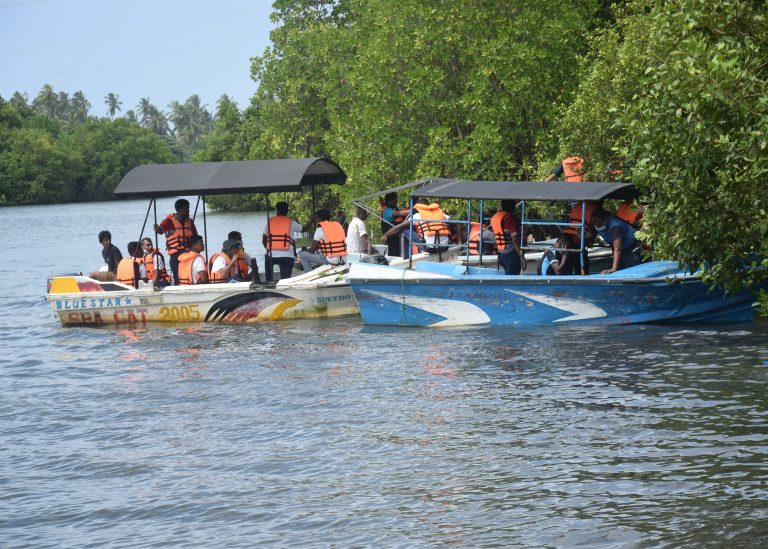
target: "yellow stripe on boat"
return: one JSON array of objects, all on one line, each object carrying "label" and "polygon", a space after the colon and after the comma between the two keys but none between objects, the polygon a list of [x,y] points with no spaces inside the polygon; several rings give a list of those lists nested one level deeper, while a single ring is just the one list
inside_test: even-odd
[{"label": "yellow stripe on boat", "polygon": [[81,291],[76,281],[75,277],[57,277],[52,280],[50,292],[52,294],[75,293],[79,293]]},{"label": "yellow stripe on boat", "polygon": [[285,310],[296,305],[303,301],[296,299],[288,299],[283,301],[276,305],[269,316],[269,320],[276,320],[280,318]]}]

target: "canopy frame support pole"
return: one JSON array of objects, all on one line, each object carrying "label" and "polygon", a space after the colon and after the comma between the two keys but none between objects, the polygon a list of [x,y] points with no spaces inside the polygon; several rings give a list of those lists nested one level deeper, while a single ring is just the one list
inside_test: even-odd
[{"label": "canopy frame support pole", "polygon": [[203,222],[204,230],[204,240],[205,244],[204,255],[206,263],[206,267],[208,265],[209,255],[208,257],[209,248],[209,244],[207,234],[206,204],[204,195],[199,195],[198,202],[202,201]]},{"label": "canopy frame support pole", "polygon": [[[157,220],[157,208],[156,203],[157,199],[153,197],[152,201],[153,205],[154,217],[154,225],[157,225],[158,225]],[[155,250],[158,250],[158,233],[154,231],[154,226],[153,227],[154,238],[155,244]]]},{"label": "canopy frame support pole", "polygon": [[147,221],[149,217],[150,211],[154,202],[154,199],[151,199],[148,205],[147,211],[145,217],[141,230],[139,238],[139,249],[141,249],[141,241],[143,237],[144,231],[146,227]]}]

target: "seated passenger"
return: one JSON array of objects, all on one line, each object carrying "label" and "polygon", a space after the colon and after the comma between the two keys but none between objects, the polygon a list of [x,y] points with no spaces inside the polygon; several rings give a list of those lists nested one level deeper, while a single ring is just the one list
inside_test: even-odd
[{"label": "seated passenger", "polygon": [[319,266],[327,264],[336,265],[344,264],[343,258],[347,256],[346,237],[344,230],[340,223],[329,220],[330,212],[326,209],[317,210],[316,217],[318,221],[318,226],[314,234],[312,243],[309,250],[300,252],[299,257],[304,271],[308,272]]},{"label": "seated passenger", "polygon": [[198,235],[194,235],[189,237],[188,243],[189,247],[189,251],[180,254],[178,258],[179,264],[178,270],[179,274],[179,285],[208,284],[209,278],[204,257],[201,253],[204,249],[204,244],[202,236]]},{"label": "seated passenger", "polygon": [[129,257],[121,259],[118,265],[116,279],[120,283],[132,286],[137,289],[139,280],[147,281],[147,273],[144,264],[142,252],[137,241],[130,241],[127,246]]},{"label": "seated passenger", "polygon": [[236,282],[241,282],[246,281],[238,275],[237,268],[239,245],[238,240],[227,240],[222,243],[222,252],[218,252],[212,255],[209,262],[210,283]]},{"label": "seated passenger", "polygon": [[158,290],[170,284],[170,278],[166,270],[164,258],[162,254],[157,250],[155,250],[151,238],[144,238],[141,242],[144,254],[143,260],[143,264],[146,270],[148,280],[152,281],[154,289]]},{"label": "seated passenger", "polygon": [[601,271],[601,274],[609,274],[625,268],[639,264],[642,260],[640,255],[641,243],[635,239],[635,229],[623,220],[619,219],[603,209],[594,211],[591,220],[594,229],[613,250],[612,268]]},{"label": "seated passenger", "polygon": [[544,254],[537,270],[537,274],[552,275],[576,275],[580,273],[579,253],[567,249],[577,249],[578,245],[575,243],[573,235],[568,233],[563,233],[558,238],[555,244],[554,250],[549,250]]},{"label": "seated passenger", "polygon": [[236,274],[244,281],[248,280],[251,271],[258,272],[258,269],[255,262],[249,254],[244,251],[243,239],[241,233],[238,231],[231,231],[228,235],[228,240],[234,240],[239,242],[239,245],[236,257]]}]

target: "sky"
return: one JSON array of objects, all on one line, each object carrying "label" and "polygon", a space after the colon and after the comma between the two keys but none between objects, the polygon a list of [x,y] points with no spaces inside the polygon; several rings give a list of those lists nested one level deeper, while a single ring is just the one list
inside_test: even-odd
[{"label": "sky", "polygon": [[272,11],[271,0],[121,0],[0,0],[0,96],[7,100],[17,91],[27,93],[30,103],[45,83],[70,95],[81,89],[91,104],[90,115],[106,116],[104,97],[111,92],[119,95],[122,111],[135,110],[140,98],[149,97],[151,103],[164,110],[174,100],[182,102],[195,92],[212,112],[219,97],[226,93],[242,108],[246,107],[257,86],[250,76],[250,57],[261,56],[270,44],[269,33],[274,27],[269,18]]}]

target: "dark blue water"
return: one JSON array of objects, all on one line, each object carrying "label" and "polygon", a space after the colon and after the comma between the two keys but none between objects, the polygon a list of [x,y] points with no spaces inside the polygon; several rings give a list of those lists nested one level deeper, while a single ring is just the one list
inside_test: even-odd
[{"label": "dark blue water", "polygon": [[[119,246],[137,237],[146,204],[130,203],[0,209],[0,228],[7,241],[0,277],[0,547],[318,546],[675,547],[768,547],[768,328],[766,324],[527,329],[388,329],[363,327],[357,318],[250,326],[165,325],[133,330],[59,327],[41,296],[49,273],[94,270],[100,262],[97,231],[110,227]],[[255,251],[262,217],[218,214],[208,224],[215,236],[239,228]],[[25,234],[35,220],[42,220],[31,248]],[[18,265],[29,265],[29,275],[20,274]]]}]

